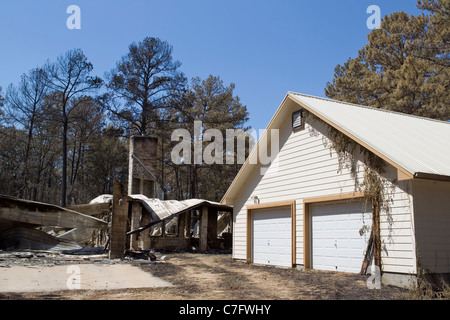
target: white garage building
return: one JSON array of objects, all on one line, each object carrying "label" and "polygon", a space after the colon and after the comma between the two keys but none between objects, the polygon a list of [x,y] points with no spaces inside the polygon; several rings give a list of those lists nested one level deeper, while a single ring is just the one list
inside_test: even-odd
[{"label": "white garage building", "polygon": [[[365,202],[363,180],[367,167],[364,154],[355,147],[345,162],[331,147],[330,126],[384,161],[383,181],[385,202],[380,213],[381,251],[383,282],[409,286],[420,268],[430,274],[448,276],[450,272],[450,123],[293,93],[288,93],[249,157],[223,198],[222,203],[233,206],[233,258],[246,260],[250,263],[288,267],[359,273],[364,260],[372,224],[371,205]],[[253,161],[261,149],[269,150],[274,142],[267,139],[274,130],[278,130],[278,151],[268,166],[261,165],[259,161]]]}]

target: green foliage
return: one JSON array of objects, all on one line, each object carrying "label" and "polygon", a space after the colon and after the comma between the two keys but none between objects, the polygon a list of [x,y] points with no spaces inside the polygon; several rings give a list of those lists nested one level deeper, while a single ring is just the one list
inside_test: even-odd
[{"label": "green foliage", "polygon": [[368,35],[368,43],[359,52],[357,58],[350,58],[345,64],[336,66],[334,78],[331,83],[327,83],[325,92],[328,97],[339,100],[421,116],[444,120],[450,119],[450,77],[449,38],[450,26],[448,18],[448,1],[431,1],[421,1],[420,7],[425,9],[432,10],[433,16],[422,15],[415,17],[402,12],[392,14],[383,19],[380,29],[374,30]]}]

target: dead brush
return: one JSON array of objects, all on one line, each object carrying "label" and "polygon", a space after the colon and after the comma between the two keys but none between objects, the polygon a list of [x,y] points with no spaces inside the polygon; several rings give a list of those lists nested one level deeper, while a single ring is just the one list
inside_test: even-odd
[{"label": "dead brush", "polygon": [[221,287],[228,290],[238,290],[244,288],[247,282],[247,278],[241,275],[231,274],[233,275],[228,275],[222,280]]},{"label": "dead brush", "polygon": [[418,276],[416,285],[415,285],[410,289],[408,294],[408,298],[412,300],[429,300],[434,299],[436,298],[435,293],[431,284],[426,280],[424,276]]},{"label": "dead brush", "polygon": [[450,285],[446,283],[443,283],[443,287],[441,293],[440,291],[440,296],[441,298],[446,300],[450,300]]},{"label": "dead brush", "polygon": [[450,300],[450,285],[443,281],[442,280],[439,286],[432,284],[426,277],[426,273],[420,268],[419,271],[416,284],[411,288],[407,297],[413,300]]}]

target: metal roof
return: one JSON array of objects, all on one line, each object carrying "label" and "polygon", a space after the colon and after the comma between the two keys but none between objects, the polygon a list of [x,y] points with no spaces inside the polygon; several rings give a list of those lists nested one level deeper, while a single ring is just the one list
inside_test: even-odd
[{"label": "metal roof", "polygon": [[309,110],[335,127],[354,138],[364,145],[376,151],[413,175],[421,173],[446,176],[450,176],[450,123],[446,122],[389,111],[305,95],[297,93],[289,92],[288,96],[298,102]]},{"label": "metal roof", "polygon": [[[179,200],[161,200],[157,198],[149,198],[141,194],[132,194],[127,197],[133,201],[141,203],[142,207],[150,214],[152,222],[145,226],[140,227],[127,233],[130,234],[142,231],[157,223],[171,218],[185,212],[203,207],[209,207],[216,208],[223,211],[231,211],[233,207],[216,202],[200,199],[190,199],[178,201]],[[90,204],[99,203],[110,203],[114,199],[112,195],[104,194],[106,195],[101,195],[91,201]]]},{"label": "metal roof", "polygon": [[[288,92],[266,129],[266,133],[269,129],[275,129],[285,125],[286,121],[291,121],[291,113],[301,106],[338,130],[342,132],[401,171],[407,179],[418,178],[424,178],[438,180],[450,180],[450,123],[421,117],[348,103],[292,92]],[[257,148],[254,148],[247,160],[238,173],[221,201],[222,204],[232,204],[239,191],[257,167],[249,165],[249,159]]]},{"label": "metal roof", "polygon": [[20,224],[35,226],[56,226],[64,228],[85,228],[102,229],[107,228],[108,223],[100,219],[66,208],[51,204],[28,200],[21,199],[5,195],[0,195],[0,232],[5,226],[3,221],[8,221]]},{"label": "metal roof", "polygon": [[133,233],[140,232],[159,222],[169,219],[175,216],[191,210],[197,209],[204,206],[216,208],[225,211],[232,211],[232,207],[215,202],[199,199],[190,199],[178,201],[176,200],[162,200],[155,198],[149,198],[144,195],[138,194],[133,194],[128,196],[134,201],[140,202],[142,206],[150,215],[152,220],[149,224],[140,227],[127,233],[128,235]]},{"label": "metal roof", "polygon": [[128,196],[136,201],[141,202],[142,206],[149,212],[152,218],[152,221],[161,221],[172,217],[173,216],[204,206],[213,207],[224,210],[230,210],[230,207],[219,203],[205,200],[201,199],[191,199],[178,201],[176,200],[162,200],[155,198],[149,198],[143,195],[139,194],[133,194]]}]

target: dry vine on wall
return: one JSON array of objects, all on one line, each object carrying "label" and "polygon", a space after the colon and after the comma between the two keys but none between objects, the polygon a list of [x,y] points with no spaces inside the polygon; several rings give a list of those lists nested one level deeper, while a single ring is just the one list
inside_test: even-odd
[{"label": "dry vine on wall", "polygon": [[[365,208],[370,202],[372,210],[372,226],[364,261],[360,273],[365,274],[373,256],[375,265],[382,269],[381,256],[380,214],[382,208],[387,208],[387,204],[384,185],[387,180],[383,176],[386,164],[384,160],[365,148],[343,133],[331,126],[327,124],[330,152],[335,151],[338,157],[339,167],[339,172],[343,169],[345,164],[349,164],[350,172],[355,182],[355,188],[363,192]],[[364,170],[364,178],[361,186],[358,179],[358,161],[355,156],[357,147],[363,156]],[[324,123],[325,122],[308,112],[307,111],[306,116],[311,117],[316,121]],[[362,234],[366,230],[361,230]]]}]

